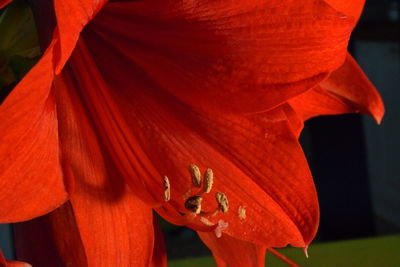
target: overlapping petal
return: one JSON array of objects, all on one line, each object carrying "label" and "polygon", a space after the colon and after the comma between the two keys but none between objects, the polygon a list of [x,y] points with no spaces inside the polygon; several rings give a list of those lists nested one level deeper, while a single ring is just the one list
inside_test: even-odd
[{"label": "overlapping petal", "polygon": [[81,32],[86,25],[97,13],[108,0],[71,0],[67,1],[61,0],[54,0],[54,6],[57,23],[57,27],[56,31],[58,31],[60,38],[60,52],[58,60],[55,67],[56,73],[60,73],[63,67],[69,58],[73,50]]},{"label": "overlapping petal", "polygon": [[[318,206],[314,186],[303,154],[289,126],[286,115],[281,109],[254,117],[235,116],[220,118],[214,118],[195,111],[161,89],[134,64],[91,31],[86,31],[71,60],[71,65],[76,77],[75,85],[81,93],[93,117],[94,122],[104,135],[105,146],[118,162],[118,166],[133,189],[140,187],[140,183],[148,184],[150,198],[158,200],[158,205],[164,204],[162,176],[166,175],[170,178],[172,200],[156,210],[173,223],[189,225],[197,229],[213,229],[220,220],[227,221],[229,225],[225,232],[246,240],[276,246],[285,246],[289,243],[298,246],[306,246],[314,236],[318,222]],[[215,188],[204,200],[205,209],[209,211],[217,207],[214,194],[219,190],[229,196],[231,212],[202,220],[200,216],[193,218],[181,215],[188,212],[184,207],[185,198],[193,186],[187,169],[190,163],[198,164],[202,170],[210,166],[215,172]],[[135,172],[141,167],[139,160],[145,161],[146,170],[155,169],[153,175]],[[238,209],[246,209],[247,219],[241,218]],[[101,54],[103,57],[94,57],[90,54]],[[282,162],[292,162],[287,167]],[[123,65],[124,70],[117,68]],[[112,114],[112,121],[108,114]]]},{"label": "overlapping petal", "polygon": [[190,105],[203,110],[242,113],[267,110],[308,89],[319,83],[330,71],[339,67],[344,61],[349,34],[354,25],[353,20],[342,15],[322,1],[292,1],[284,5],[279,1],[232,1],[228,4],[224,1],[154,1],[114,2],[106,5],[89,27],[111,43],[117,49],[143,69],[155,81],[166,90]]},{"label": "overlapping petal", "polygon": [[109,154],[105,153],[102,138],[98,133],[92,117],[81,100],[75,78],[68,66],[56,81],[58,109],[58,118],[60,122],[60,139],[64,169],[72,178],[73,183],[70,198],[71,205],[78,230],[81,238],[87,261],[87,266],[148,266],[152,258],[154,243],[153,217],[151,208],[141,201],[126,185]]},{"label": "overlapping petal", "polygon": [[67,194],[64,184],[59,158],[57,113],[55,107],[54,91],[51,90],[51,83],[53,76],[52,61],[55,42],[53,42],[37,65],[32,69],[0,106],[0,115],[1,119],[0,130],[0,155],[1,159],[0,164],[0,223],[13,222],[30,219],[48,212],[60,206],[67,198]]},{"label": "overlapping petal", "polygon": [[379,123],[383,117],[384,111],[384,106],[381,98],[379,94],[352,57],[348,55],[344,64],[338,69],[332,72],[330,76],[317,87],[288,101],[295,111],[299,113],[301,117],[305,120],[318,115],[326,115],[346,113],[362,112],[370,115]]}]

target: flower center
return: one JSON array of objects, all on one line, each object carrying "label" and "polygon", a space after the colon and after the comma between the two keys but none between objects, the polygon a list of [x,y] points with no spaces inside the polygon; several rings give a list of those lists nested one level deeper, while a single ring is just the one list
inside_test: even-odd
[{"label": "flower center", "polygon": [[[220,212],[225,213],[229,211],[229,202],[227,196],[222,192],[216,192],[215,194],[216,208],[208,209],[203,210],[202,203],[212,190],[214,182],[214,174],[211,168],[207,168],[205,172],[202,174],[198,166],[194,164],[190,164],[188,168],[192,183],[192,187],[183,195],[184,203],[184,208],[187,212],[178,211],[182,216],[186,217],[188,221],[192,221],[197,218],[202,224],[209,226],[214,227],[214,231],[217,237],[221,237],[221,232],[228,227],[228,223],[222,220],[218,220],[218,223],[214,223],[218,218],[216,217]],[[164,175],[164,201],[170,201],[170,183],[168,177]],[[242,217],[245,217],[245,211],[242,211]]]}]

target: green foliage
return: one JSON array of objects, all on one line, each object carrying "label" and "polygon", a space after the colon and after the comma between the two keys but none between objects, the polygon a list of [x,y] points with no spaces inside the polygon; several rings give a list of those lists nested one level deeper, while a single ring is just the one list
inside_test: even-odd
[{"label": "green foliage", "polygon": [[[309,249],[310,258],[306,259],[301,249],[295,248],[290,248],[280,249],[279,251],[293,260],[300,266],[305,267],[355,267],[359,266],[366,267],[375,267],[379,266],[386,267],[396,267],[400,266],[400,255],[399,251],[400,243],[400,234],[394,236],[390,236],[366,239],[362,239],[327,243],[322,243],[311,245]],[[173,261],[169,263],[169,267],[184,267],[188,266],[195,267],[211,267],[215,265],[211,257],[202,257],[200,258],[192,258]],[[266,261],[270,267],[288,267],[286,264],[268,253]]]},{"label": "green foliage", "polygon": [[3,89],[17,83],[36,62],[39,58],[40,52],[37,34],[32,13],[31,10],[25,1],[21,0],[17,0],[9,4],[0,15],[0,88]]}]

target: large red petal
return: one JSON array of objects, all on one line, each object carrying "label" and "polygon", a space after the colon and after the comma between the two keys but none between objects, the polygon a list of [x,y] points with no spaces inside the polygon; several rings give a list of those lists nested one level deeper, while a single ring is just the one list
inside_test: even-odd
[{"label": "large red petal", "polygon": [[348,38],[354,24],[352,20],[337,12],[324,2],[312,0],[302,1],[290,1],[284,4],[280,1],[212,1],[129,1],[108,3],[94,20],[89,27],[138,65],[159,85],[188,104],[207,111],[251,112],[267,110],[316,85],[325,77],[327,72],[339,67],[345,59]]},{"label": "large red petal", "polygon": [[359,110],[353,105],[339,97],[325,90],[319,86],[294,98],[289,101],[290,105],[295,111],[302,120],[305,121],[313,117],[324,115],[331,115],[347,113],[354,113]]},{"label": "large red petal", "polygon": [[[305,246],[314,236],[318,222],[318,206],[315,191],[305,158],[288,123],[286,114],[281,109],[252,119],[243,116],[218,118],[210,117],[194,111],[152,83],[140,69],[123,56],[110,49],[106,43],[87,32],[78,46],[71,59],[71,70],[76,78],[75,83],[93,117],[93,121],[101,134],[107,149],[118,163],[119,168],[135,191],[148,193],[160,206],[164,201],[163,183],[162,176],[170,176],[172,200],[156,210],[171,221],[178,224],[187,224],[197,229],[208,229],[221,220],[230,222],[225,232],[249,241],[262,243],[272,246],[284,246],[290,243],[297,246]],[[189,213],[184,207],[186,193],[192,186],[187,168],[190,163],[198,164],[203,170],[207,167],[213,168],[216,177],[214,189],[204,202],[205,211],[216,208],[214,193],[218,190],[227,194],[229,198],[231,212],[210,218],[210,224],[199,217],[181,216],[179,212]],[[240,210],[246,210],[247,218],[240,215]],[[92,54],[102,56],[93,58]]]},{"label": "large red petal", "polygon": [[105,151],[103,143],[96,127],[93,123],[93,118],[82,101],[80,94],[80,88],[76,86],[75,78],[67,67],[56,81],[55,86],[57,90],[58,116],[60,123],[60,135],[63,161],[65,168],[74,179],[73,192],[70,199],[76,222],[76,226],[80,233],[87,260],[88,266],[148,266],[152,257],[154,240],[153,217],[151,208],[142,202],[125,184],[119,172],[110,157]]},{"label": "large red petal", "polygon": [[319,85],[320,86],[297,97],[290,100],[289,102],[296,111],[305,119],[320,115],[338,114],[342,113],[359,112],[365,113],[371,115],[379,123],[384,115],[384,106],[381,98],[379,94],[352,57],[348,55],[344,64],[338,69],[331,73],[330,77]]},{"label": "large red petal", "polygon": [[265,267],[265,261],[266,247],[258,245],[237,239],[224,234],[219,239],[213,233],[207,232],[198,232],[201,239],[210,249],[213,255],[217,260],[218,266],[225,266],[222,264],[228,264],[229,267]]},{"label": "large red petal", "polygon": [[51,82],[53,78],[53,57],[54,41],[37,64],[18,85],[0,106],[0,159],[0,223],[13,222],[25,220],[41,215],[50,211],[61,205],[67,198],[67,193],[65,189],[59,161],[59,147],[57,117],[55,106],[54,93],[51,89]]},{"label": "large red petal", "polygon": [[73,50],[81,32],[85,26],[96,14],[108,0],[71,0],[67,1],[61,0],[54,0],[54,5],[57,22],[57,30],[60,36],[60,54],[56,66],[56,73],[60,72],[70,56]]}]

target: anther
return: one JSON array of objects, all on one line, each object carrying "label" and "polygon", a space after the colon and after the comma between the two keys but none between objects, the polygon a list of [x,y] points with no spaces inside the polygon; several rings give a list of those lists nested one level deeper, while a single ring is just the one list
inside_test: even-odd
[{"label": "anther", "polygon": [[194,186],[199,187],[201,186],[201,173],[199,169],[196,165],[192,164],[189,167],[189,171],[191,175],[193,184]]},{"label": "anther", "polygon": [[200,221],[204,224],[208,226],[214,226],[215,224],[210,221],[206,218],[204,217],[200,217]]},{"label": "anther", "polygon": [[239,219],[244,220],[246,217],[246,211],[245,207],[239,206],[238,211],[238,215]]},{"label": "anther", "polygon": [[229,205],[228,200],[225,194],[223,193],[217,192],[216,195],[216,199],[218,203],[219,207],[220,210],[224,213],[226,213],[228,211]]},{"label": "anther", "polygon": [[203,198],[200,196],[193,196],[189,198],[188,198],[185,203],[185,207],[186,209],[191,211],[195,213],[196,214],[200,214],[201,210],[201,203]]},{"label": "anther", "polygon": [[205,173],[204,176],[204,185],[203,190],[205,193],[209,193],[211,191],[213,184],[213,173],[212,169],[208,168]]},{"label": "anther", "polygon": [[164,181],[163,179],[164,187],[164,201],[166,201],[166,202],[170,200],[170,184],[169,180],[167,176],[164,176]]}]

